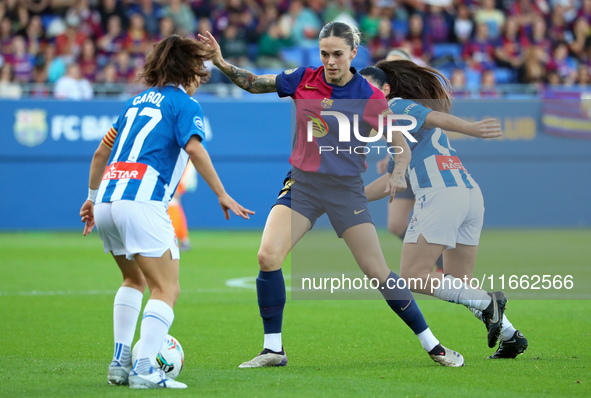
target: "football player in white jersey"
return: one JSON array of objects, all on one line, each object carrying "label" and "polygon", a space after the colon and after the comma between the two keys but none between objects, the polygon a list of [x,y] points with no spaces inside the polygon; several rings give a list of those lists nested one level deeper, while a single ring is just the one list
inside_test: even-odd
[{"label": "football player in white jersey", "polygon": [[[216,195],[227,220],[230,210],[247,220],[253,212],[244,208],[227,194],[214,168],[205,146],[205,136],[201,106],[192,97],[202,78],[209,76],[203,62],[212,54],[208,47],[194,40],[173,35],[159,42],[147,59],[142,74],[148,89],[127,101],[123,111],[94,154],[90,169],[89,194],[80,211],[85,235],[96,225],[106,253],[111,252],[123,275],[123,283],[115,297],[113,314],[114,318],[114,355],[108,370],[107,380],[110,384],[125,385],[138,389],[161,388],[187,388],[184,384],[168,378],[162,371],[154,369],[156,358],[174,319],[173,309],[179,294],[179,250],[172,225],[167,213],[167,205],[173,195],[189,159]],[[137,360],[131,364],[131,347],[146,285],[150,288],[150,298],[145,306],[141,324]]]},{"label": "football player in white jersey", "polygon": [[[390,100],[390,107],[395,115],[410,115],[416,119],[418,125],[409,131],[418,142],[409,144],[413,156],[408,167],[408,174],[416,199],[413,215],[405,235],[401,261],[401,275],[409,282],[411,290],[434,296],[443,300],[461,304],[469,308],[487,326],[489,347],[494,347],[499,337],[501,341],[498,349],[490,358],[514,358],[527,348],[528,342],[520,331],[516,330],[503,313],[507,299],[502,292],[489,293],[473,287],[465,281],[472,279],[484,213],[484,203],[479,187],[461,163],[443,130],[455,131],[480,138],[492,138],[501,136],[500,126],[493,118],[470,123],[449,114],[451,107],[449,81],[434,69],[418,66],[411,61],[381,61],[376,66],[385,72],[390,92],[386,97]],[[367,200],[376,200],[389,195],[385,192],[389,174],[385,174],[366,187]],[[432,271],[433,264],[443,252],[444,275]],[[389,172],[393,169],[395,161],[390,159]]]}]

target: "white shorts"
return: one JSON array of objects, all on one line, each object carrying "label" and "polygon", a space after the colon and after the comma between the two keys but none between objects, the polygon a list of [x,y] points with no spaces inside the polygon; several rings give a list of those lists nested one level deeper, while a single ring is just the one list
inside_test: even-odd
[{"label": "white shorts", "polygon": [[416,196],[413,214],[404,238],[404,243],[416,243],[422,234],[428,243],[444,245],[448,249],[453,249],[458,244],[478,246],[483,224],[484,210],[484,202],[480,189],[477,185],[475,188],[455,187],[431,189],[431,188],[420,189]]},{"label": "white shorts", "polygon": [[179,259],[180,255],[177,241],[171,221],[167,213],[166,205],[162,202],[152,202],[148,203],[125,200],[120,200],[109,203],[99,203],[94,208],[95,223],[104,245],[105,253],[111,252],[115,255],[125,255],[127,259],[134,260],[135,253],[147,257],[161,257],[167,250],[171,251],[172,259]]}]

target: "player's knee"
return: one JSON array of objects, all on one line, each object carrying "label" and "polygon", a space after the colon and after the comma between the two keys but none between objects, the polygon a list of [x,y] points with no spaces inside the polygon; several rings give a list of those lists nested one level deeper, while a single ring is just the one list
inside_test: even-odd
[{"label": "player's knee", "polygon": [[279,254],[265,248],[261,248],[259,251],[257,256],[260,269],[265,272],[274,271],[281,268],[283,260]]},{"label": "player's knee", "polygon": [[128,275],[124,276],[123,286],[129,287],[137,290],[143,293],[147,287],[147,283],[145,278],[143,274],[140,272],[141,273],[130,275]]},{"label": "player's knee", "polygon": [[407,226],[406,224],[402,224],[397,222],[388,222],[388,228],[389,232],[403,239],[404,236],[406,232]]}]

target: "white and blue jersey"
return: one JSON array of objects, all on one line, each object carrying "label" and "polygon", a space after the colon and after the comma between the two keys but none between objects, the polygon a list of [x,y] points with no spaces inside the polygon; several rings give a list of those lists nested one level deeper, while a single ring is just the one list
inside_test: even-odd
[{"label": "white and blue jersey", "polygon": [[[448,138],[443,130],[439,128],[427,129],[423,127],[427,116],[432,110],[414,101],[400,98],[395,98],[389,102],[390,108],[395,115],[406,115],[413,116],[417,122],[416,128],[408,130],[418,142],[408,142],[412,155],[408,170],[408,175],[412,188],[415,193],[421,188],[433,188],[460,187],[473,188],[477,185],[456,155],[456,151],[451,146]],[[388,172],[392,173],[394,169],[394,162],[391,158],[388,165]]]},{"label": "white and blue jersey", "polygon": [[177,90],[172,85],[159,88],[153,87],[128,100],[122,113],[112,127],[116,135],[110,159],[98,191],[95,203],[111,202],[119,200],[129,200],[142,202],[159,201],[168,203],[176,189],[188,161],[189,156],[184,149],[190,138],[195,134],[205,146],[205,136],[202,109],[198,102],[189,96],[180,85]]}]

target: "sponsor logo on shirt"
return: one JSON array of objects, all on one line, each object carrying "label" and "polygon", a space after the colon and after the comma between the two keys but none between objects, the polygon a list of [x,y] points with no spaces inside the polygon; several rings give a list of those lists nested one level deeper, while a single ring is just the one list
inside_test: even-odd
[{"label": "sponsor logo on shirt", "polygon": [[137,163],[118,162],[107,167],[103,176],[103,180],[133,179],[142,179],[147,169],[147,164]]},{"label": "sponsor logo on shirt", "polygon": [[461,162],[457,156],[450,156],[436,155],[436,160],[439,170],[465,170]]},{"label": "sponsor logo on shirt", "polygon": [[198,116],[197,115],[194,119],[194,123],[198,129],[199,128],[200,130],[204,130],[204,124],[202,119]]}]

